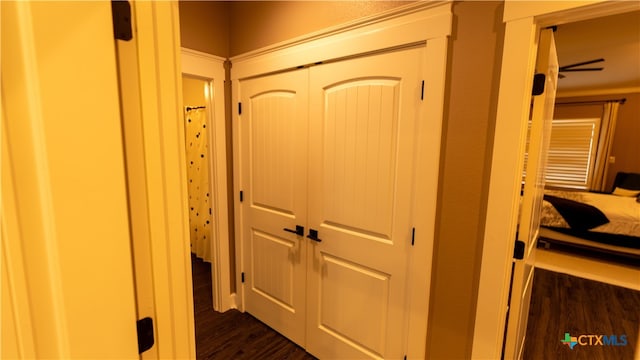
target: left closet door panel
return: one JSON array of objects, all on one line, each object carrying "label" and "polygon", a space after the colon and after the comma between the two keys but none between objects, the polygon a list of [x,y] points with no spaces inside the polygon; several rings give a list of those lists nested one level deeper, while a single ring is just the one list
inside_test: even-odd
[{"label": "left closet door panel", "polygon": [[242,231],[245,278],[245,310],[301,346],[305,345],[306,279],[306,242],[302,236],[284,229],[296,230],[296,226],[306,226],[307,158],[307,142],[308,70],[301,70],[247,80],[240,82],[242,109],[240,128],[241,166],[243,190],[242,214],[245,220]]}]

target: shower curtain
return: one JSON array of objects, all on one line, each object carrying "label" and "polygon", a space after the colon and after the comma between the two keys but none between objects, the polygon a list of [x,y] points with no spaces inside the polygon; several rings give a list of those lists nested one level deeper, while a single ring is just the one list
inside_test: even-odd
[{"label": "shower curtain", "polygon": [[206,108],[202,107],[193,108],[188,106],[185,110],[185,126],[187,170],[188,179],[189,213],[191,252],[205,261],[211,262],[211,249],[212,233],[211,229],[213,220],[212,215],[212,202],[210,190],[209,170],[210,166],[208,147],[208,133]]}]

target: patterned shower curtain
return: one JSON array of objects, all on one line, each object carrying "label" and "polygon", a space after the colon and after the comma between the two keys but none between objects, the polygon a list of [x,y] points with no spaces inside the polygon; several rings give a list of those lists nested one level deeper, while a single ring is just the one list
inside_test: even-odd
[{"label": "patterned shower curtain", "polygon": [[206,108],[193,108],[187,107],[185,113],[185,123],[186,151],[188,183],[191,252],[205,261],[211,261],[212,221],[212,201],[210,192],[208,138],[207,117]]}]

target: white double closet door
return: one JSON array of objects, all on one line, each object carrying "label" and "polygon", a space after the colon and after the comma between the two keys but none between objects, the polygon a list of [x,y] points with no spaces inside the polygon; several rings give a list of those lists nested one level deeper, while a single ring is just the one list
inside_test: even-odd
[{"label": "white double closet door", "polygon": [[242,230],[245,310],[320,358],[403,358],[407,340],[408,260],[411,248],[416,124],[421,91],[420,66],[424,47],[421,47],[324,64],[298,70],[241,81],[239,90],[243,108],[240,120],[241,184],[245,200],[241,204],[243,220]]}]

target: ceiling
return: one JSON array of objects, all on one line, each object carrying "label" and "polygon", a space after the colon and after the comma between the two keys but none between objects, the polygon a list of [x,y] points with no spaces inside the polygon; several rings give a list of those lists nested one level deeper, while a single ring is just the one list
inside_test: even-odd
[{"label": "ceiling", "polygon": [[558,93],[577,93],[596,90],[628,88],[640,88],[640,10],[627,13],[560,25],[555,33],[555,37],[559,63],[562,66],[601,58],[605,58],[604,62],[581,67],[604,67],[604,71],[570,72],[561,73],[566,76],[559,80]]}]

